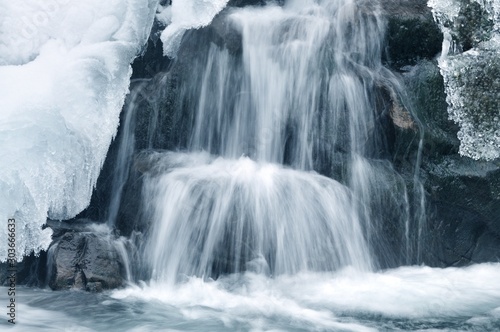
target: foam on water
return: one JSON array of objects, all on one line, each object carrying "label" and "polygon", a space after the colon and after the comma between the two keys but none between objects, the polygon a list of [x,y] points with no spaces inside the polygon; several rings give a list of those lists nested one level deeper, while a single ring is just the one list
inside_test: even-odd
[{"label": "foam on water", "polygon": [[251,273],[226,277],[213,281],[204,281],[198,278],[190,278],[183,283],[174,286],[153,281],[149,283],[113,292],[113,297],[117,299],[135,298],[150,301],[156,300],[181,309],[187,318],[210,317],[221,320],[226,315],[234,319],[241,316],[260,317],[288,316],[299,321],[303,320],[319,328],[325,328],[343,316],[372,315],[405,319],[445,319],[486,316],[490,315],[498,317],[500,306],[500,286],[496,281],[500,276],[500,264],[481,264],[465,268],[457,268],[403,267],[375,273],[369,272],[360,272],[351,268],[346,268],[336,273],[299,273],[295,275],[283,275],[271,279],[265,276]]},{"label": "foam on water", "polygon": [[[238,330],[257,331],[386,331],[409,330],[456,331],[495,331],[500,327],[500,264],[482,264],[463,268],[435,268],[412,266],[377,272],[361,272],[346,268],[335,273],[302,273],[271,278],[253,273],[238,274],[213,281],[192,277],[177,285],[172,285],[153,281],[102,294],[91,294],[83,292],[55,292],[43,290],[20,288],[18,294],[18,324],[9,327],[14,331],[53,331],[56,325],[62,329],[76,331],[148,331],[155,330],[172,331],[195,330],[230,331]],[[0,288],[0,302],[5,303],[7,293],[5,288]],[[4,318],[0,323],[0,329],[8,325]]]},{"label": "foam on water", "polygon": [[[42,231],[41,227],[47,219],[70,219],[87,207],[110,143],[116,133],[121,109],[128,89],[131,72],[130,64],[148,37],[153,20],[157,1],[77,1],[58,0],[43,2],[27,0],[20,2],[0,2],[1,29],[0,46],[0,149],[0,218],[4,224],[8,218],[15,218],[17,223],[17,244],[18,257],[47,248],[51,240],[50,228]],[[7,227],[1,227],[0,243],[6,243]],[[7,246],[0,246],[0,261],[6,260]]]}]

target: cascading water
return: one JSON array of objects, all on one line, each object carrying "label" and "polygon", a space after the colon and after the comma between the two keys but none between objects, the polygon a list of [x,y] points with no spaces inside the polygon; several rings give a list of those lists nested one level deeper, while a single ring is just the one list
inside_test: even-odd
[{"label": "cascading water", "polygon": [[[287,2],[285,6],[269,5],[263,8],[248,8],[230,11],[222,20],[241,33],[241,50],[235,54],[212,43],[207,55],[193,62],[191,71],[181,83],[176,112],[177,127],[186,128],[187,134],[177,147],[188,149],[187,153],[163,152],[142,155],[143,162],[153,165],[146,178],[143,198],[153,224],[145,253],[154,280],[174,283],[184,276],[216,277],[225,273],[256,270],[274,275],[291,274],[303,271],[333,271],[350,265],[361,271],[392,264],[402,258],[387,253],[388,248],[377,232],[386,218],[393,218],[401,231],[391,235],[399,245],[405,241],[404,229],[409,217],[409,204],[404,181],[385,160],[388,146],[381,130],[389,115],[383,104],[384,97],[398,83],[380,63],[385,25],[378,2],[333,1]],[[378,259],[372,254],[375,247],[378,252]],[[336,177],[337,181],[317,173]]]},{"label": "cascading water", "polygon": [[352,197],[345,187],[333,180],[314,174],[285,169],[273,164],[258,164],[246,157],[237,160],[211,159],[206,154],[199,155],[165,154],[166,163],[175,163],[174,168],[159,178],[154,177],[145,183],[148,188],[145,197],[155,211],[153,218],[157,224],[153,228],[147,253],[153,264],[153,278],[174,283],[179,275],[214,276],[225,273],[247,270],[270,273],[274,275],[311,270],[327,271],[350,265],[362,269],[371,268],[370,257],[361,230],[358,217],[352,208]]}]

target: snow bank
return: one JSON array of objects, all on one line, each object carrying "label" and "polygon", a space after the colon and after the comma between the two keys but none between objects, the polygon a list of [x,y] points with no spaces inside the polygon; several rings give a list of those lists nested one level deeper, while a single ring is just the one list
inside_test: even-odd
[{"label": "snow bank", "polygon": [[[7,243],[7,218],[16,218],[16,241],[18,257],[47,248],[51,240],[51,229],[41,229],[47,218],[66,219],[73,217],[87,207],[110,143],[116,133],[121,109],[128,90],[131,71],[130,64],[149,36],[158,0],[86,0],[82,1],[64,0],[20,0],[0,2],[0,226],[0,244]],[[7,246],[0,245],[0,261],[6,260]]]}]

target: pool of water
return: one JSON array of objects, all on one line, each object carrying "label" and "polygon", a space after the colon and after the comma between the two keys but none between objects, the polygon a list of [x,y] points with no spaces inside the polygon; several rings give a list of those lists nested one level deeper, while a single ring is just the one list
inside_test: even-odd
[{"label": "pool of water", "polygon": [[[122,289],[95,294],[78,291],[54,291],[43,289],[21,287],[17,289],[16,325],[8,324],[5,312],[0,323],[0,330],[25,331],[388,331],[500,331],[500,264],[480,264],[464,268],[403,267],[374,273],[359,272],[349,268],[333,273],[300,273],[289,276],[271,277],[249,273],[228,276],[215,281],[186,277],[185,281],[174,285],[141,282]],[[5,309],[8,302],[7,290],[4,286],[0,291],[0,302]]]}]

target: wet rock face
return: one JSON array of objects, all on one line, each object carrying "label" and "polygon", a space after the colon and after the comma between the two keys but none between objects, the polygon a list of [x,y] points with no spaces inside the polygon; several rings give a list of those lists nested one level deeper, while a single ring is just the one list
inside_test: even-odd
[{"label": "wet rock face", "polygon": [[427,180],[429,184],[430,212],[429,228],[428,232],[430,243],[434,249],[429,258],[431,263],[441,266],[458,266],[466,264],[500,260],[500,167],[493,162],[477,161],[455,155],[444,157],[434,163],[430,163],[425,166],[427,170]]},{"label": "wet rock face", "polygon": [[103,289],[110,289],[120,287],[123,283],[123,265],[117,251],[110,240],[92,233],[86,232],[82,232],[68,231],[52,244],[48,252],[48,284],[50,288],[54,290],[69,289],[79,289],[91,291],[99,291]]},{"label": "wet rock face", "polygon": [[404,66],[415,65],[421,60],[425,59],[430,60],[437,56],[441,50],[442,40],[442,33],[432,17],[432,13],[425,0],[382,0],[381,3],[388,20],[387,29],[386,57],[385,62],[394,69],[398,70]]},{"label": "wet rock face", "polygon": [[[45,287],[46,265],[46,252],[42,251],[39,255],[35,256],[34,254],[24,257],[22,261],[17,263],[15,267],[16,279],[16,284],[38,287]],[[12,268],[5,262],[0,264],[0,286],[9,286],[9,278],[12,273]]]},{"label": "wet rock face", "polygon": [[[499,99],[492,96],[498,93],[495,56],[493,52],[483,52],[480,56],[461,54],[450,57],[452,64],[457,68],[453,73],[453,89],[459,92],[451,98],[445,94],[445,82],[451,80],[446,76],[443,80],[436,58],[441,49],[442,34],[430,14],[430,10],[419,1],[382,1],[388,14],[387,50],[388,54],[386,64],[394,70],[401,71],[412,109],[419,121],[423,134],[421,178],[426,190],[427,216],[425,251],[422,258],[424,263],[433,266],[461,266],[469,264],[500,260],[500,197],[498,193],[500,186],[500,172],[498,162],[475,161],[469,157],[459,157],[461,129],[454,121],[465,119],[476,127],[473,132],[495,140],[494,130],[490,130],[483,124],[494,123]],[[456,20],[447,23],[452,32],[452,37],[460,50],[467,50],[490,38],[492,25],[484,10],[474,1],[463,0]],[[395,146],[408,146],[413,138],[417,144],[418,138],[407,133],[395,137]],[[447,111],[448,103],[466,105],[467,112],[452,114],[453,121]],[[487,65],[478,65],[477,57]]]},{"label": "wet rock face", "polygon": [[407,17],[393,16],[389,18],[387,38],[387,62],[397,70],[405,66],[417,64],[418,61],[425,59],[432,59],[441,51],[442,35],[436,24],[432,21],[432,16],[428,15],[422,17]]},{"label": "wet rock face", "polygon": [[414,110],[424,131],[423,152],[426,156],[433,157],[456,154],[458,153],[459,141],[457,137],[458,127],[448,116],[446,98],[443,79],[440,73],[437,61],[423,60],[402,75],[404,80],[406,90],[410,98]]}]

